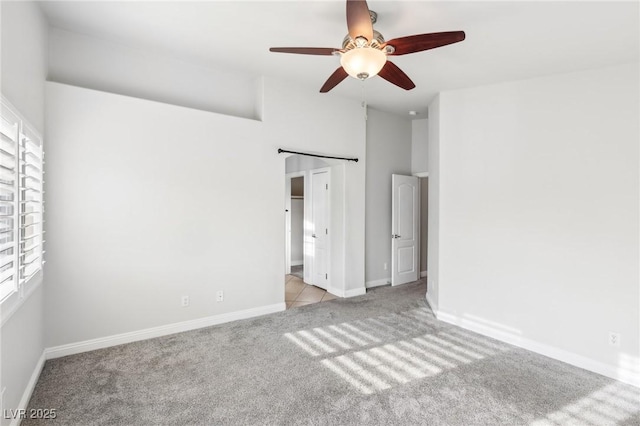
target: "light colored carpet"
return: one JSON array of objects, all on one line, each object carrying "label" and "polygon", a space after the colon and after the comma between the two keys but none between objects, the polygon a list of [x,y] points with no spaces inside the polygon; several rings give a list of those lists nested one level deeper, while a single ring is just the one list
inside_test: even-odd
[{"label": "light colored carpet", "polygon": [[[437,321],[424,303],[425,285],[421,282],[394,288],[380,288],[360,297],[319,303],[271,315],[47,361],[28,407],[33,408],[57,408],[58,418],[47,423],[59,425],[143,425],[224,424],[394,425],[417,424],[440,425],[640,425],[640,390],[545,357],[486,338]],[[23,425],[48,424],[40,420],[24,420]]]}]

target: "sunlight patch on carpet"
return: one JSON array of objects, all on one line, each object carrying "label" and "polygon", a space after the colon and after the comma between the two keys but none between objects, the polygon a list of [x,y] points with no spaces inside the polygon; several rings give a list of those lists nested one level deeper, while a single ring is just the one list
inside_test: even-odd
[{"label": "sunlight patch on carpet", "polygon": [[486,358],[511,349],[508,345],[475,336],[463,330],[451,329],[444,331],[437,331],[430,323],[433,319],[428,315],[426,307],[378,317],[313,328],[284,334],[286,338],[310,355],[321,359],[321,364],[364,394],[370,394],[412,381],[439,374],[445,371]]},{"label": "sunlight patch on carpet", "polygon": [[640,389],[631,392],[628,386],[618,383],[612,383],[554,412],[547,414],[544,418],[535,420],[530,426],[557,426],[572,425],[601,426],[618,424],[640,413]]}]

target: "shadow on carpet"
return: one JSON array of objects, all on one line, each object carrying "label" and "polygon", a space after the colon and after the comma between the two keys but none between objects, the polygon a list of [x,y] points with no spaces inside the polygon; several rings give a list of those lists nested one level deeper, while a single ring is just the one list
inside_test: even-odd
[{"label": "shadow on carpet", "polygon": [[639,425],[640,390],[586,371],[437,321],[425,303],[425,285],[423,281],[402,286],[379,288],[363,296],[315,304],[260,317],[47,361],[28,408],[56,408],[56,420],[23,420],[22,425],[142,425],[225,424],[260,425],[266,424],[357,425],[389,424],[470,425]]}]

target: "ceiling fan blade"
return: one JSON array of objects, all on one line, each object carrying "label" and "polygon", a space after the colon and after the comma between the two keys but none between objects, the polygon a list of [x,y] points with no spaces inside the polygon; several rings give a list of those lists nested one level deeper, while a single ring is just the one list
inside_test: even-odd
[{"label": "ceiling fan blade", "polygon": [[340,66],[328,79],[324,84],[320,90],[321,93],[326,93],[332,89],[345,79],[348,75],[346,71]]},{"label": "ceiling fan blade", "polygon": [[416,87],[412,81],[401,69],[388,60],[378,75],[389,82],[406,90],[410,90]]},{"label": "ceiling fan blade", "polygon": [[385,44],[395,48],[394,52],[388,54],[395,56],[418,52],[435,48],[459,42],[465,40],[465,35],[464,31],[454,31],[452,32],[446,32],[434,33],[415,35],[397,38],[389,41]]},{"label": "ceiling fan blade", "polygon": [[299,54],[314,55],[331,55],[335,52],[340,50],[339,49],[331,48],[325,48],[303,47],[273,47],[269,49],[270,52],[287,53]]},{"label": "ceiling fan blade", "polygon": [[368,41],[372,41],[373,37],[373,27],[370,14],[369,9],[365,0],[347,0],[346,7],[346,12],[348,31],[351,38],[355,40],[359,36],[365,37]]}]

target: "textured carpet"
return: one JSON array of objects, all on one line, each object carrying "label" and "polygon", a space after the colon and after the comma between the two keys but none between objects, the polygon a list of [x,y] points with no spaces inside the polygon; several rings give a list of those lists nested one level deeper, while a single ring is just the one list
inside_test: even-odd
[{"label": "textured carpet", "polygon": [[[47,423],[60,425],[120,424],[124,425],[241,424],[393,425],[416,424],[443,425],[640,425],[640,390],[568,365],[437,321],[426,306],[424,282],[394,288],[383,287],[359,297],[314,304],[275,314],[47,361],[28,407],[57,409],[58,418]],[[25,420],[22,425],[48,424],[41,420]]]}]

